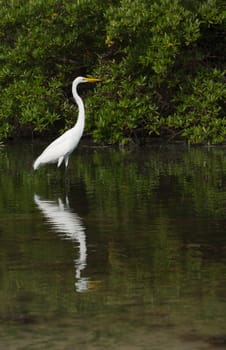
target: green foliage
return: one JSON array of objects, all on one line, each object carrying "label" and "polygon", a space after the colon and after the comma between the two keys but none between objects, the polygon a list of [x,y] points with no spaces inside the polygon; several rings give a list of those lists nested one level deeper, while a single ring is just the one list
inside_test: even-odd
[{"label": "green foliage", "polygon": [[[211,0],[204,3],[196,0],[194,8],[185,2],[176,0],[172,1],[164,0],[153,2],[142,0],[131,1],[121,0],[120,5],[110,6],[106,13],[108,20],[106,42],[109,48],[109,55],[103,59],[96,71],[101,75],[107,76],[107,85],[103,84],[99,93],[100,99],[96,96],[98,111],[96,120],[92,121],[96,139],[111,142],[125,142],[138,135],[144,138],[151,134],[166,136],[171,139],[179,135],[193,143],[213,142],[218,143],[225,141],[225,100],[226,94],[224,70],[225,60],[225,30],[226,14],[216,2]],[[105,103],[100,102],[104,95]]]},{"label": "green foliage", "polygon": [[103,21],[101,17],[101,1],[77,1],[73,3],[54,0],[48,1],[18,1],[11,2],[3,2],[0,17],[0,38],[1,42],[0,57],[1,64],[0,71],[0,82],[2,90],[0,97],[0,115],[1,125],[0,136],[6,137],[12,134],[18,134],[18,130],[35,130],[40,131],[50,128],[63,116],[69,123],[73,115],[70,100],[71,96],[70,87],[71,81],[74,77],[87,69],[91,69],[95,62],[97,53],[101,51],[101,37],[98,31],[102,31]]},{"label": "green foliage", "polygon": [[125,144],[130,141],[142,142],[151,136],[174,138],[179,136],[193,143],[221,143],[225,141],[225,77],[226,13],[221,1],[213,0],[202,1],[170,0],[151,1],[147,0],[115,0],[102,2],[101,0],[86,0],[73,2],[56,0],[38,1],[22,1],[18,0],[11,3],[3,1],[0,19],[0,38],[1,42],[0,57],[0,82],[2,89],[0,97],[0,137],[6,137],[22,131],[37,131],[52,130],[71,126],[74,121],[75,110],[71,98],[70,85],[73,78],[77,75],[91,74],[103,78],[103,83],[90,93],[87,100],[87,128],[93,135],[97,142]]},{"label": "green foliage", "polygon": [[[150,96],[143,93],[146,85],[146,77],[139,77],[135,80],[128,76],[127,79],[120,79],[120,74],[116,72],[117,79],[113,81],[110,79],[105,81],[101,89],[101,94],[92,97],[92,104],[89,102],[89,111],[98,108],[98,113],[96,113],[89,122],[95,123],[94,137],[100,141],[111,143],[125,143],[132,139],[137,141],[142,139],[146,133],[145,129],[150,123],[150,130],[158,132],[156,128],[158,121],[158,117],[154,103],[150,103]],[[105,101],[103,105],[103,95],[105,99]]]},{"label": "green foliage", "polygon": [[182,88],[175,98],[176,111],[174,115],[170,116],[163,121],[163,123],[167,123],[168,127],[175,127],[182,130],[182,135],[189,139],[193,143],[207,142],[218,143],[225,141],[226,133],[226,120],[224,116],[225,111],[223,107],[225,105],[226,97],[226,86],[224,80],[224,75],[217,69],[212,70],[200,70],[198,76],[187,82],[186,89],[190,86],[190,92],[188,93]]}]

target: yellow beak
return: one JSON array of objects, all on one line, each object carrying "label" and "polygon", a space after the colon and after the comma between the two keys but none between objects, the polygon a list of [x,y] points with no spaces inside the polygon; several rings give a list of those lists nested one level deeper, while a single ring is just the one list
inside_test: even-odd
[{"label": "yellow beak", "polygon": [[85,78],[86,81],[90,83],[98,82],[102,80],[101,79],[93,78]]}]

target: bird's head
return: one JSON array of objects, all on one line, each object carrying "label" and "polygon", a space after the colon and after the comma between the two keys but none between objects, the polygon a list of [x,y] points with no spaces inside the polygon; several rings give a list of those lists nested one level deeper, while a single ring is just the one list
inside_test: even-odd
[{"label": "bird's head", "polygon": [[74,81],[73,83],[76,85],[80,84],[81,83],[85,83],[90,82],[88,83],[93,83],[101,81],[100,79],[94,78],[81,77],[77,77]]}]

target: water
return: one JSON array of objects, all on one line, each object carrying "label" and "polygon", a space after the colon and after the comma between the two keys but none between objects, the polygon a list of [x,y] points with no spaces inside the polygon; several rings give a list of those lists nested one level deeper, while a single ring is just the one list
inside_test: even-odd
[{"label": "water", "polygon": [[158,147],[120,151],[113,149],[90,148],[81,145],[71,158],[67,173],[52,166],[46,167],[35,173],[31,169],[32,161],[44,145],[18,144],[5,146],[0,153],[0,349],[97,350],[101,349],[126,350],[166,349],[181,350],[203,349],[212,350],[226,347],[226,150],[222,148],[199,148],[189,149],[180,146]]}]

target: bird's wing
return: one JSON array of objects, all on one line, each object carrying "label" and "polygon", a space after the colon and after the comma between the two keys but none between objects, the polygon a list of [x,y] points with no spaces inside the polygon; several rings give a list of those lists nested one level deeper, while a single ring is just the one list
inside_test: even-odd
[{"label": "bird's wing", "polygon": [[67,155],[72,150],[70,145],[71,139],[71,130],[73,129],[71,129],[67,131],[62,135],[51,143],[41,154],[36,160],[33,166],[36,170],[41,164],[51,163],[55,163],[58,162],[60,158],[64,159],[65,155]]},{"label": "bird's wing", "polygon": [[48,163],[58,163],[58,167],[62,162],[64,158],[66,161],[66,165],[68,162],[68,157],[77,145],[80,139],[81,135],[81,131],[74,128],[71,128],[62,135],[52,142],[41,154],[36,160],[33,165],[34,169],[36,169],[41,165]]},{"label": "bird's wing", "polygon": [[56,139],[51,143],[50,144],[42,153],[42,154],[46,153],[52,149],[53,149],[59,146],[64,144],[66,141],[67,143],[67,141],[72,129],[67,130],[66,132]]}]

